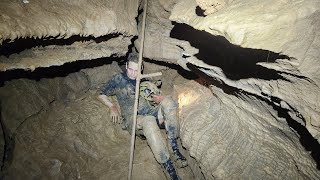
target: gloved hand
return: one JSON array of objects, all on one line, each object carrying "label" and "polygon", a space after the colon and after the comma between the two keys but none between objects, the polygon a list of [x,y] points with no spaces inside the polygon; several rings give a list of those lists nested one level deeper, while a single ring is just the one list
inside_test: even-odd
[{"label": "gloved hand", "polygon": [[120,114],[116,106],[112,106],[110,110],[111,110],[111,114],[110,115],[113,123],[117,123],[120,124],[122,123],[122,119],[123,119]]}]

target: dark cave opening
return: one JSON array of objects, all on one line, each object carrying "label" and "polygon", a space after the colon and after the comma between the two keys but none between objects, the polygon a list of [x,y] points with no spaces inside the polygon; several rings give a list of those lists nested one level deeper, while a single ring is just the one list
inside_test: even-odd
[{"label": "dark cave opening", "polygon": [[262,62],[273,63],[277,59],[290,59],[288,56],[273,52],[265,50],[253,49],[248,48],[244,48],[232,44],[223,37],[219,36],[212,36],[209,32],[201,31],[197,30],[192,27],[185,24],[173,23],[174,27],[170,33],[170,37],[181,40],[187,41],[195,48],[199,49],[199,53],[194,55],[196,57],[200,60],[209,65],[216,66],[222,69],[227,78],[234,80],[238,80],[242,79],[253,78],[267,80],[275,80],[279,79],[284,80],[288,80],[282,76],[281,77],[281,73],[275,70],[266,68],[256,64]]},{"label": "dark cave opening", "polygon": [[[109,65],[114,61],[118,63],[120,67],[125,65],[128,55],[131,51],[132,53],[133,45],[129,47],[127,55],[123,57],[118,57],[114,56],[89,60],[82,60],[74,62],[69,62],[64,64],[60,66],[42,67],[37,68],[33,71],[26,71],[22,69],[11,70],[0,72],[0,87],[4,86],[5,82],[16,79],[24,78],[38,81],[43,78],[47,78],[64,77],[72,73],[80,71],[81,69],[92,68],[101,66],[105,65]],[[144,58],[144,61],[161,66],[165,66],[172,69],[176,70],[178,74],[189,80],[194,80],[199,77],[194,73],[183,69],[181,66],[161,61],[151,60],[153,59]],[[124,68],[121,69],[124,70]]]},{"label": "dark cave opening", "polygon": [[193,72],[192,71],[188,71],[184,69],[179,65],[166,62],[162,61],[158,61],[150,59],[145,58],[144,60],[145,62],[149,62],[160,66],[164,66],[169,68],[172,69],[176,70],[178,74],[179,74],[186,79],[191,80],[195,80],[199,78],[199,76]]},{"label": "dark cave opening", "polygon": [[38,38],[22,38],[18,39],[13,42],[11,42],[8,40],[4,41],[0,47],[0,56],[2,55],[8,57],[12,54],[19,53],[20,53],[25,50],[38,47],[44,47],[52,45],[59,46],[71,45],[72,44],[76,42],[84,42],[93,40],[97,43],[99,43],[107,41],[120,35],[118,34],[107,34],[109,35],[101,36],[96,38],[92,36],[85,37],[77,35],[72,36],[66,39],[60,38],[62,39],[57,39],[57,37],[48,37],[40,39]]},{"label": "dark cave opening", "polygon": [[66,76],[72,73],[80,71],[81,69],[98,67],[104,65],[110,64],[114,61],[120,61],[122,58],[111,56],[113,57],[104,58],[100,58],[92,60],[84,60],[73,62],[66,63],[60,66],[56,66],[46,67],[37,68],[33,71],[26,71],[22,69],[12,70],[7,71],[3,72],[0,72],[0,88],[4,85],[6,81],[9,81],[15,79],[24,78],[38,81],[43,78],[65,77]]}]

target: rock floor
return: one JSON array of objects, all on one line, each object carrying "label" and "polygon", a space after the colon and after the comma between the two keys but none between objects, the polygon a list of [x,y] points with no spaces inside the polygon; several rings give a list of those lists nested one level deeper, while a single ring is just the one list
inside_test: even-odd
[{"label": "rock floor", "polygon": [[[15,139],[16,143],[14,152],[12,162],[8,169],[6,179],[17,179],[21,178],[28,179],[40,178],[61,179],[127,179],[129,159],[130,143],[131,138],[128,132],[122,130],[120,126],[112,124],[109,118],[109,110],[96,99],[96,93],[88,91],[81,97],[69,102],[53,102],[48,109],[44,109],[35,116],[28,118],[19,128]],[[141,180],[146,179],[163,180],[165,176],[160,166],[156,161],[146,141],[137,138],[136,143],[135,156],[133,164],[133,174],[132,179],[137,179]],[[189,167],[177,170],[182,179],[194,179],[193,175]],[[162,135],[166,136],[164,130]]]}]

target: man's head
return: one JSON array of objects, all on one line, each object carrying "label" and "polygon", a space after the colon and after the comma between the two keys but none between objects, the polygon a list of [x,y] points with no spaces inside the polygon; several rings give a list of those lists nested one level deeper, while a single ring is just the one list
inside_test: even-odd
[{"label": "man's head", "polygon": [[129,55],[128,60],[126,64],[127,75],[129,79],[135,80],[137,78],[138,68],[138,57],[136,53],[132,53],[130,54]]}]

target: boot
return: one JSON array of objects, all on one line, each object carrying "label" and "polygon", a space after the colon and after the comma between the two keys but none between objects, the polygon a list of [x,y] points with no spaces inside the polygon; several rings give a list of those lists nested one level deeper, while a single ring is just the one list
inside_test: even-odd
[{"label": "boot", "polygon": [[162,166],[164,170],[164,172],[168,180],[180,180],[179,176],[178,176],[174,166],[170,159],[167,162],[162,164]]},{"label": "boot", "polygon": [[188,166],[188,163],[186,159],[180,152],[178,148],[177,140],[175,139],[169,139],[169,143],[172,148],[172,149],[174,156],[176,165],[180,168],[182,168]]}]

